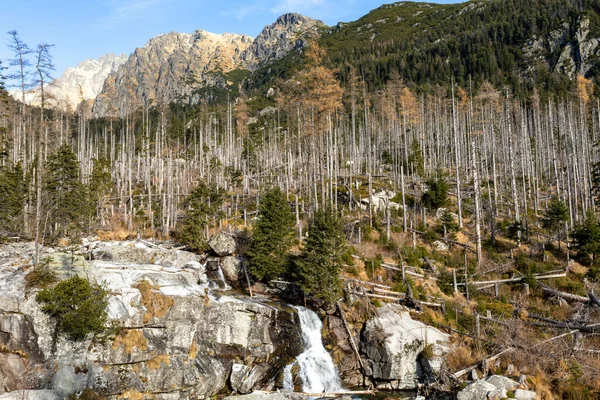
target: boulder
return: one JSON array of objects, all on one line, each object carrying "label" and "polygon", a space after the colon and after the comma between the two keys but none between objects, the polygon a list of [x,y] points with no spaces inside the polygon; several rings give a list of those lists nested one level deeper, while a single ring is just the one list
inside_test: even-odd
[{"label": "boulder", "polygon": [[208,243],[209,247],[218,255],[222,257],[227,256],[233,254],[236,250],[236,244],[235,239],[230,235],[221,233],[211,237]]},{"label": "boulder", "polygon": [[498,388],[505,389],[508,391],[514,391],[519,387],[519,383],[507,377],[500,375],[492,375],[485,380]]},{"label": "boulder", "polygon": [[[447,208],[438,208],[435,215],[436,217],[436,219],[440,220],[444,214],[445,213],[449,211]],[[456,222],[457,220],[458,222],[458,215],[455,213],[450,212],[450,214]]]},{"label": "boulder", "polygon": [[432,246],[435,250],[440,251],[449,251],[449,246],[445,243],[439,240],[437,240],[432,243]]},{"label": "boulder", "polygon": [[537,396],[536,392],[528,390],[517,389],[514,394],[514,398],[518,400],[533,400],[537,398]]},{"label": "boulder", "polygon": [[222,259],[221,266],[222,271],[226,279],[233,284],[237,283],[242,273],[242,262],[239,258],[232,256],[227,256]]},{"label": "boulder", "polygon": [[412,320],[408,312],[398,305],[388,304],[379,309],[379,316],[367,321],[361,338],[360,349],[365,356],[369,368],[368,374],[375,382],[377,387],[396,389],[415,389],[419,382],[427,381],[440,371],[445,355],[449,349],[449,335],[418,321]]},{"label": "boulder", "polygon": [[489,393],[494,391],[498,388],[492,384],[488,382],[482,380],[478,380],[469,384],[462,390],[457,394],[457,400],[483,400],[487,399]]}]

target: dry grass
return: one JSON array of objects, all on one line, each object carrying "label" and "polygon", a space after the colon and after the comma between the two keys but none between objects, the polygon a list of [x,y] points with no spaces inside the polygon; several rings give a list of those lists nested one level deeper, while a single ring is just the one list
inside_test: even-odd
[{"label": "dry grass", "polygon": [[199,349],[195,341],[194,342],[193,340],[188,353],[188,358],[191,360],[195,359]]},{"label": "dry grass", "polygon": [[140,291],[143,305],[144,305],[147,311],[143,318],[144,323],[149,323],[154,318],[163,318],[173,305],[174,301],[172,298],[159,292],[156,287],[152,286],[150,282],[145,280],[134,286]]},{"label": "dry grass", "polygon": [[144,351],[148,350],[148,342],[142,331],[137,329],[130,329],[132,330],[127,330],[125,334],[116,336],[111,348],[115,349],[119,348],[122,344],[125,348],[125,353],[131,355],[135,347],[139,350]]},{"label": "dry grass", "polygon": [[170,363],[170,356],[168,355],[160,355],[146,362],[146,366],[150,369],[152,370],[156,370],[160,368],[162,363],[163,364],[169,367]]},{"label": "dry grass", "polygon": [[119,400],[144,400],[145,397],[144,394],[135,390],[128,390],[118,395],[117,398]]}]

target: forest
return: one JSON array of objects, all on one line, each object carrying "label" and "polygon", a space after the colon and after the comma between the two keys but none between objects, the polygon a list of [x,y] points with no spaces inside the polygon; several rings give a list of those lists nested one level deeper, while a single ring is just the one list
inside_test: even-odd
[{"label": "forest", "polygon": [[[350,66],[343,74],[333,68],[325,50],[315,43],[306,50],[301,67],[273,83],[275,94],[269,97],[241,89],[238,96],[221,102],[179,103],[138,107],[122,118],[91,118],[89,104],[83,104],[72,114],[46,106],[42,88],[49,83],[52,69],[51,46],[43,45],[31,50],[15,33],[10,36],[15,58],[2,81],[25,90],[31,77],[42,90],[41,107],[28,106],[2,92],[0,111],[0,240],[31,239],[37,244],[72,242],[94,235],[104,240],[147,238],[173,241],[197,252],[207,251],[207,241],[216,231],[231,231],[247,237],[248,280],[267,283],[277,279],[299,285],[304,301],[331,305],[345,292],[368,297],[374,304],[401,300],[425,309],[418,318],[459,335],[461,343],[447,361],[451,372],[459,376],[475,362],[509,351],[511,363],[528,375],[537,389],[569,398],[591,398],[600,392],[597,289],[600,278],[600,223],[596,210],[600,200],[600,173],[597,143],[600,136],[600,106],[594,81],[581,75],[553,96],[541,95],[548,87],[529,86],[526,99],[506,83],[511,77],[486,77],[473,66],[453,78],[442,68],[428,91],[418,90],[401,70],[418,71],[421,62],[436,68],[429,60],[396,61],[376,79]],[[35,266],[41,268],[42,255],[36,254]]]}]

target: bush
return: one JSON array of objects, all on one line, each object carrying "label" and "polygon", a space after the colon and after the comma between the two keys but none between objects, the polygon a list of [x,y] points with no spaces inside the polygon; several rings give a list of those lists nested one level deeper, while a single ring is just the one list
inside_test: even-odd
[{"label": "bush", "polygon": [[55,320],[57,333],[63,333],[73,340],[78,341],[85,339],[88,334],[92,333],[96,334],[104,331],[108,317],[106,312],[108,292],[98,284],[93,284],[77,275],[60,283],[54,288],[45,289],[37,294],[36,301],[40,304],[41,310]]}]

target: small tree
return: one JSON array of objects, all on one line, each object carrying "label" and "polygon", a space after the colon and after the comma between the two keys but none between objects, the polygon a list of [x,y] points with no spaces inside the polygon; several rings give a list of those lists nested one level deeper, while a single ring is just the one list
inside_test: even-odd
[{"label": "small tree", "polygon": [[63,333],[73,340],[78,341],[85,339],[89,333],[100,333],[104,331],[108,317],[106,310],[108,303],[108,292],[99,285],[90,282],[78,276],[73,277],[58,284],[55,288],[43,290],[37,294],[36,301],[40,304],[41,310],[55,320],[57,333]]},{"label": "small tree", "polygon": [[0,236],[4,234],[17,234],[23,231],[23,206],[27,193],[27,182],[23,175],[23,170],[20,164],[10,167],[4,167],[0,166]]},{"label": "small tree", "polygon": [[249,270],[254,277],[262,281],[268,281],[283,275],[286,270],[288,259],[288,251],[292,243],[294,223],[294,217],[287,202],[285,194],[278,188],[267,190],[260,201],[258,219],[253,229],[251,241],[247,253]]},{"label": "small tree", "polygon": [[44,189],[48,206],[48,221],[53,228],[52,232],[57,235],[80,233],[84,228],[89,209],[86,187],[80,181],[79,162],[71,148],[68,144],[63,144],[48,160],[46,167],[46,173]]},{"label": "small tree", "polygon": [[224,189],[218,187],[215,183],[209,184],[205,182],[200,182],[196,188],[191,192],[186,201],[188,210],[181,234],[181,241],[195,251],[202,251],[206,250],[205,230],[210,225],[210,221],[219,215],[219,211],[224,199],[225,193]]},{"label": "small tree", "polygon": [[579,256],[584,257],[590,257],[592,265],[597,265],[597,255],[600,254],[600,222],[592,210],[591,209],[586,212],[584,221],[575,227],[571,236],[573,246],[577,251]]},{"label": "small tree", "polygon": [[341,287],[339,273],[343,263],[342,258],[346,247],[342,220],[333,208],[329,207],[316,212],[309,228],[306,243],[302,253],[296,263],[296,270],[294,274],[303,290],[307,294],[329,303],[334,302],[338,298]]},{"label": "small tree", "polygon": [[440,175],[436,178],[430,178],[427,182],[428,188],[429,188],[427,192],[423,193],[421,199],[423,206],[432,209],[437,209],[445,206],[448,202],[448,184],[444,178]]},{"label": "small tree", "polygon": [[560,246],[561,236],[561,232],[564,226],[564,223],[569,219],[569,212],[568,207],[562,199],[558,198],[558,196],[553,196],[548,206],[548,208],[542,219],[542,226],[551,234],[555,234]]}]

